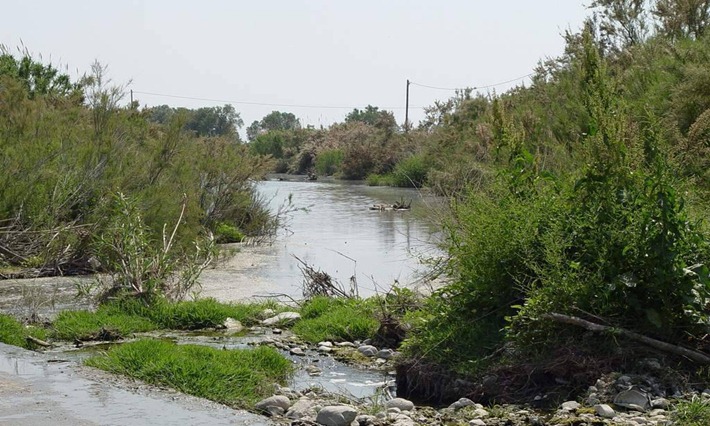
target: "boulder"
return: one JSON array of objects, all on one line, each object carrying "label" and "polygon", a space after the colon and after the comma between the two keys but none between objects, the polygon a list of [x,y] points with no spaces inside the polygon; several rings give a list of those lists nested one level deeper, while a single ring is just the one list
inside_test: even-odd
[{"label": "boulder", "polygon": [[377,355],[378,351],[376,347],[371,345],[363,345],[357,348],[359,353],[367,357],[373,357]]},{"label": "boulder", "polygon": [[402,398],[394,398],[394,399],[387,401],[385,405],[388,409],[392,408],[396,408],[402,411],[412,411],[414,408],[414,403],[406,399]]},{"label": "boulder", "polygon": [[285,417],[295,420],[310,416],[315,416],[315,403],[311,400],[307,398],[301,398],[292,405],[288,410],[285,415]]},{"label": "boulder", "polygon": [[292,355],[301,356],[305,356],[305,352],[299,347],[294,347],[289,349],[289,353]]},{"label": "boulder", "polygon": [[281,313],[266,319],[261,322],[264,326],[285,325],[291,324],[293,323],[301,318],[300,314],[296,312],[283,312]]},{"label": "boulder", "polygon": [[647,393],[641,391],[633,388],[619,392],[612,401],[618,406],[638,411],[645,411],[651,408],[651,401]]},{"label": "boulder", "polygon": [[391,349],[381,349],[381,350],[377,352],[376,356],[379,358],[385,359],[387,360],[393,357],[395,352]]},{"label": "boulder", "polygon": [[325,426],[349,426],[358,415],[358,411],[352,406],[343,405],[341,406],[325,406],[319,411],[316,418],[316,422]]},{"label": "boulder", "polygon": [[594,406],[595,412],[597,415],[603,418],[611,419],[617,416],[615,412],[609,405],[605,404],[598,404]]},{"label": "boulder", "polygon": [[238,333],[244,330],[244,328],[242,324],[238,320],[231,318],[227,318],[224,323],[223,325],[227,332],[230,333]]},{"label": "boulder", "polygon": [[453,403],[449,406],[449,408],[454,410],[458,410],[465,407],[475,405],[475,403],[471,400],[467,398],[460,398],[459,400]]},{"label": "boulder", "polygon": [[565,401],[561,406],[561,410],[570,412],[578,410],[581,406],[581,404],[575,401]]},{"label": "boulder", "polygon": [[273,408],[277,408],[281,409],[281,415],[289,408],[290,404],[290,400],[286,396],[280,395],[275,395],[258,402],[255,406],[256,410],[259,411],[266,412],[271,414],[275,414]]}]

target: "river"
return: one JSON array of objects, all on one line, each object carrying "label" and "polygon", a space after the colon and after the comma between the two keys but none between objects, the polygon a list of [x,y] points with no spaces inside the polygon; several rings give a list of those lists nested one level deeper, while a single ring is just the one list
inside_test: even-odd
[{"label": "river", "polygon": [[[441,208],[441,200],[416,190],[384,187],[372,187],[355,183],[332,182],[272,181],[259,182],[256,187],[274,212],[287,203],[290,196],[292,204],[291,212],[283,217],[283,227],[271,243],[253,246],[241,245],[236,246],[239,251],[235,256],[202,273],[202,296],[225,301],[233,301],[279,294],[295,298],[302,297],[302,275],[297,258],[315,268],[327,273],[349,288],[350,277],[356,277],[359,294],[364,297],[387,291],[394,283],[411,288],[427,285],[426,274],[429,270],[420,260],[440,256],[437,246],[438,230],[431,219],[432,213]],[[400,200],[411,201],[411,211],[373,211],[368,208],[375,204],[392,204]]]}]

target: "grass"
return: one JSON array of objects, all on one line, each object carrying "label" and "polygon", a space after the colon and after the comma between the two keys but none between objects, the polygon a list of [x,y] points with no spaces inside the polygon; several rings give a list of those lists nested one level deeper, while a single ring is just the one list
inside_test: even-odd
[{"label": "grass", "polygon": [[27,337],[30,336],[37,338],[41,340],[46,340],[47,336],[46,330],[36,327],[26,327],[10,315],[0,314],[0,342],[10,345],[16,346],[28,349],[34,349],[34,344],[27,341]]},{"label": "grass", "polygon": [[349,341],[366,339],[374,336],[380,324],[376,318],[373,304],[368,301],[353,299],[336,299],[321,297],[316,297],[305,305],[301,311],[302,319],[294,325],[293,332],[308,342],[315,343],[326,340],[339,341]]},{"label": "grass", "polygon": [[104,355],[90,358],[85,363],[109,372],[129,376],[152,384],[168,386],[185,393],[205,398],[234,407],[250,408],[260,399],[272,395],[274,382],[284,383],[292,373],[293,369],[291,363],[272,348],[261,347],[250,350],[232,350],[226,351],[198,345],[180,345],[160,340],[141,340],[114,347]]},{"label": "grass", "polygon": [[671,416],[676,424],[687,426],[704,426],[710,424],[710,401],[694,396],[691,400],[679,402],[674,408],[675,408]]},{"label": "grass", "polygon": [[261,312],[268,308],[278,311],[285,309],[272,302],[245,304],[224,304],[210,298],[174,303],[158,300],[148,305],[136,299],[129,298],[101,306],[97,311],[62,311],[53,324],[52,338],[63,340],[97,340],[108,331],[113,338],[125,337],[133,333],[160,329],[193,330],[220,327],[227,318],[233,318],[248,326],[258,323]]}]

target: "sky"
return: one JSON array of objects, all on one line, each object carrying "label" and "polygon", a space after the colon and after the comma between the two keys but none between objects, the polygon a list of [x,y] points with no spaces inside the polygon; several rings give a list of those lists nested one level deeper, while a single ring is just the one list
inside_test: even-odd
[{"label": "sky", "polygon": [[[0,43],[13,52],[22,45],[36,57],[66,69],[72,78],[79,78],[95,60],[108,67],[108,75],[116,85],[127,85],[142,106],[166,105],[196,108],[231,103],[244,119],[245,127],[274,110],[294,113],[304,125],[327,126],[342,120],[353,109],[373,105],[393,112],[399,124],[404,122],[407,78],[414,83],[444,88],[480,87],[497,84],[530,74],[541,59],[558,56],[564,51],[563,33],[567,30],[578,31],[589,12],[585,7],[592,0],[374,0],[231,0],[144,0],[103,1],[95,0],[5,0],[0,21]],[[455,92],[410,85],[410,120],[415,124],[424,117],[422,107],[450,98]],[[525,78],[491,88],[499,93],[530,80]]]}]

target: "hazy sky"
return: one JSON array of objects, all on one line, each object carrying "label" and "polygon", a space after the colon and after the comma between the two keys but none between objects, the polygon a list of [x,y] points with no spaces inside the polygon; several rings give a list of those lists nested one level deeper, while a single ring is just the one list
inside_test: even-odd
[{"label": "hazy sky", "polygon": [[[371,104],[394,112],[399,123],[403,123],[406,79],[426,85],[450,88],[490,85],[529,74],[540,59],[559,55],[564,47],[561,35],[566,29],[578,30],[587,12],[583,0],[349,0],[261,0],[147,1],[4,0],[0,22],[0,43],[13,50],[23,44],[35,55],[67,68],[72,78],[87,72],[94,59],[109,67],[109,75],[115,83],[132,82],[129,88],[142,92],[215,100],[194,100],[135,93],[142,106],[164,104],[194,108],[232,103],[247,125],[274,110],[293,112],[304,124],[329,125],[344,118],[350,110]],[[414,86],[410,87],[410,120],[416,123],[422,116],[421,107],[452,96],[450,92]],[[241,104],[237,102],[321,106],[317,108]],[[498,92],[530,80],[495,87]]]}]

